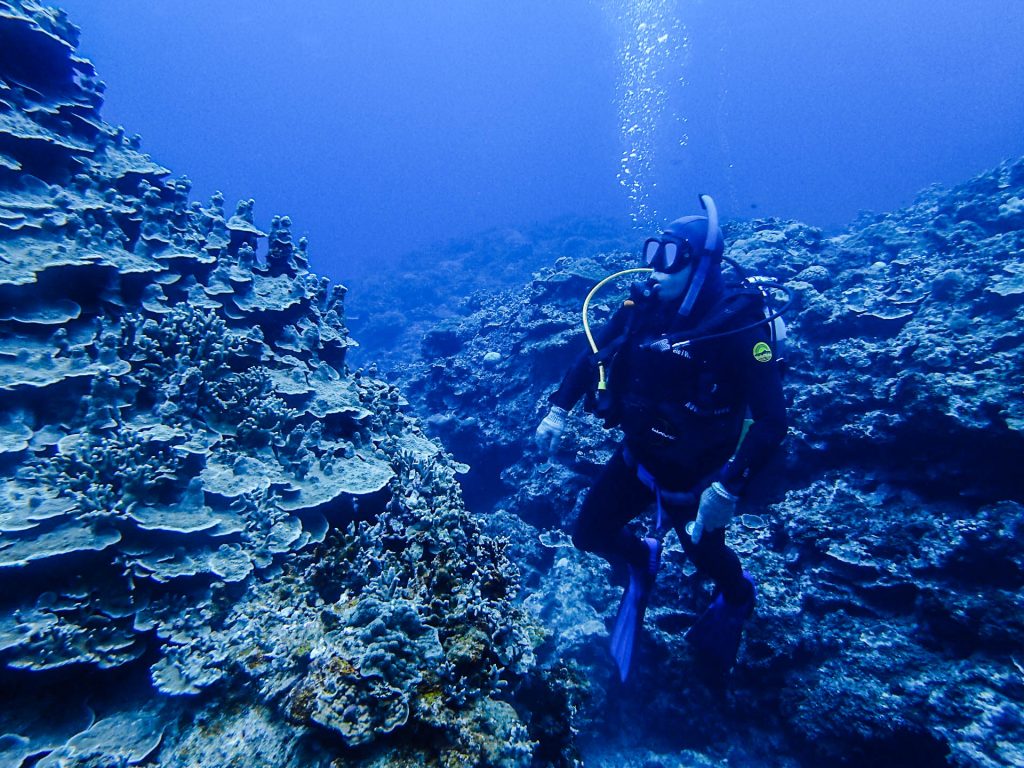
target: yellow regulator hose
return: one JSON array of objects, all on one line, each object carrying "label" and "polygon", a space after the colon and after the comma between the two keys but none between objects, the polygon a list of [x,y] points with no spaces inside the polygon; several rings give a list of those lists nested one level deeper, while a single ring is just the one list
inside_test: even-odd
[{"label": "yellow regulator hose", "polygon": [[[624,275],[636,273],[650,273],[655,270],[648,268],[631,268],[613,274],[605,278],[595,285],[588,294],[583,304],[582,315],[583,326],[587,339],[594,354],[598,354],[598,349],[590,328],[588,313],[590,301],[601,288],[609,282]],[[598,364],[599,375],[598,390],[603,392],[607,387],[605,369],[603,363]]]}]

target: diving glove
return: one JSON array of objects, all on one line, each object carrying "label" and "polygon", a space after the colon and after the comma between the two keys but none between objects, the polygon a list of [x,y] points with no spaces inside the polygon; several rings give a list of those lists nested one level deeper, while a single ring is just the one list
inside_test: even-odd
[{"label": "diving glove", "polygon": [[542,452],[547,455],[552,454],[560,439],[565,427],[567,411],[559,406],[552,406],[538,427],[535,434],[535,442]]},{"label": "diving glove", "polygon": [[714,481],[701,495],[696,521],[693,528],[691,537],[694,544],[698,544],[704,532],[711,532],[725,526],[731,521],[736,509],[738,497],[728,492],[719,481]]}]

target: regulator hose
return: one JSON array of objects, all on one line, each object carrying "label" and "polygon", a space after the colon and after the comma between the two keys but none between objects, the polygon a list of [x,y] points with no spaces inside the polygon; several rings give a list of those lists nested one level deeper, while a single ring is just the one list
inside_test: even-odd
[{"label": "regulator hose", "polygon": [[[588,313],[590,301],[601,288],[609,282],[624,275],[638,273],[651,273],[655,271],[651,268],[632,268],[617,272],[605,278],[595,285],[588,294],[583,304],[582,317],[584,331],[592,351],[596,355],[599,351],[590,328]],[[599,373],[598,390],[603,391],[607,389],[606,373],[603,363],[598,363],[598,369]]]}]

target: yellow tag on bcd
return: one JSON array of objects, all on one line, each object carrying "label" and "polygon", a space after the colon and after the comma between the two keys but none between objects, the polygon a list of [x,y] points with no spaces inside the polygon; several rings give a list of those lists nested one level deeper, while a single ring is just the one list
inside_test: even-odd
[{"label": "yellow tag on bcd", "polygon": [[756,360],[763,363],[768,362],[772,359],[772,351],[769,345],[765,342],[758,342],[753,349],[753,355]]}]

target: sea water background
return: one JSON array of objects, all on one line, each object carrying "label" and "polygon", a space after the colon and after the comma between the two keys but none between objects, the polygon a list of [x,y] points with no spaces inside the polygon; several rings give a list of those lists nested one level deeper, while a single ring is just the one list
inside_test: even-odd
[{"label": "sea water background", "polygon": [[297,234],[309,234],[316,272],[350,284],[406,251],[494,226],[524,226],[565,214],[617,216],[648,228],[695,209],[697,191],[714,193],[726,217],[780,215],[831,228],[847,224],[860,210],[885,211],[907,203],[926,184],[957,182],[1024,150],[1024,3],[1019,0],[828,0],[517,0],[304,0],[180,0],[172,2],[65,0],[60,3],[83,30],[80,52],[94,61],[108,85],[104,117],[142,135],[144,150],[194,183],[194,200],[221,189],[229,201],[254,197],[259,223],[279,213],[292,215]]}]

